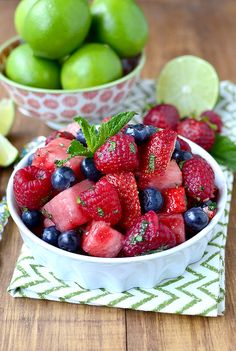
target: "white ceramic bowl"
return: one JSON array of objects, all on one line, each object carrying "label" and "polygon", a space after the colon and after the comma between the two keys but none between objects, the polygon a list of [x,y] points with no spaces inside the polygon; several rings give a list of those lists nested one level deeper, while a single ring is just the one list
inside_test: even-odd
[{"label": "white ceramic bowl", "polygon": [[19,210],[14,198],[13,189],[13,178],[16,171],[26,165],[28,155],[18,164],[9,181],[7,189],[7,197],[9,210],[13,219],[18,227],[25,244],[29,247],[32,253],[38,262],[52,270],[60,279],[75,281],[83,287],[88,289],[105,288],[112,292],[121,292],[135,287],[146,288],[151,288],[164,279],[177,277],[182,274],[188,265],[201,259],[208,243],[211,239],[213,234],[213,230],[223,213],[226,204],[227,194],[226,182],[223,174],[217,162],[204,150],[194,143],[187,140],[191,147],[193,152],[200,155],[207,160],[213,169],[215,174],[215,183],[219,189],[218,210],[216,215],[204,229],[192,238],[176,247],[165,251],[144,256],[128,258],[100,258],[85,256],[67,252],[46,243],[31,232],[23,223],[19,215]]},{"label": "white ceramic bowl", "polygon": [[66,90],[58,90],[34,88],[17,83],[7,78],[4,73],[6,60],[12,50],[20,45],[21,41],[19,37],[13,37],[0,47],[0,82],[9,95],[18,106],[20,111],[27,116],[41,119],[51,127],[55,129],[59,129],[73,121],[74,117],[80,115],[96,122],[101,121],[102,117],[118,112],[119,105],[123,103],[137,82],[145,62],[145,56],[143,52],[140,58],[138,64],[130,73],[121,78],[110,83],[86,89]]}]

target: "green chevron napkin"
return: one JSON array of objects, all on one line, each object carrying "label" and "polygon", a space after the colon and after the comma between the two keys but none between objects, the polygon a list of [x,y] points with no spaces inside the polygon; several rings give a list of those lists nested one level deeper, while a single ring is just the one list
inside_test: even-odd
[{"label": "green chevron napkin", "polygon": [[[22,251],[16,265],[15,270],[8,291],[14,297],[25,297],[60,301],[72,303],[123,308],[146,311],[182,314],[210,316],[223,315],[225,308],[225,249],[229,211],[232,191],[233,174],[222,166],[227,181],[228,189],[227,206],[219,224],[215,227],[213,238],[209,243],[203,257],[199,262],[189,265],[183,275],[173,279],[166,280],[151,289],[143,289],[137,288],[121,293],[111,293],[105,289],[87,290],[79,286],[77,282],[63,281],[56,277],[48,268],[38,264],[27,247],[23,245]],[[225,123],[224,133],[236,141],[236,86],[229,82],[221,82],[221,98],[217,107],[218,112],[222,115]],[[131,109],[142,112],[144,104],[153,102],[155,98],[154,82],[150,80],[142,80],[122,109]]]}]

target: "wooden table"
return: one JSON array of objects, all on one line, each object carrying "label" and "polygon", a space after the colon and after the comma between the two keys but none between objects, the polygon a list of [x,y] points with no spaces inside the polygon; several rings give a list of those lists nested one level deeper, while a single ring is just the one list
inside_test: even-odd
[{"label": "wooden table", "polygon": [[[221,350],[232,351],[236,349],[235,319],[236,315],[235,307],[236,289],[236,187],[235,185],[230,219],[226,258],[226,312],[224,317],[210,318],[159,314],[108,308],[82,306],[69,304],[26,299],[13,299],[6,292],[22,243],[16,227],[11,220],[4,234],[4,238],[0,245],[0,297],[0,351],[24,351],[28,349],[32,351],[84,351],[163,350],[188,351],[203,350],[214,351]],[[236,0],[141,0],[140,3],[149,21],[150,27],[150,38],[147,48],[147,55],[148,59],[143,73],[145,77],[156,77],[164,63],[171,58],[183,54],[195,54],[207,59],[216,67],[221,79],[229,79],[236,82],[236,66],[235,62],[236,52],[236,27],[235,23],[236,13]],[[18,114],[10,139],[19,148],[35,136],[49,133],[49,129],[38,121],[32,121]],[[0,43],[15,34],[13,26],[13,15],[17,2],[13,0],[0,0]],[[0,170],[0,197],[4,193],[11,169]]]}]

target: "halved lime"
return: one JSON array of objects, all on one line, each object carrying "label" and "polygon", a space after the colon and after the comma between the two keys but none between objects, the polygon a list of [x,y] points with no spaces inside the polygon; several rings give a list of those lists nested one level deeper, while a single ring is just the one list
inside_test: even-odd
[{"label": "halved lime", "polygon": [[198,115],[205,110],[213,109],[217,101],[219,93],[219,78],[213,66],[209,63],[201,58],[189,55],[178,57],[168,62],[161,71],[157,84],[157,98],[158,102],[170,103],[177,107],[182,117],[192,115]]},{"label": "halved lime", "polygon": [[11,128],[14,121],[15,115],[15,109],[13,101],[10,99],[4,99],[0,100],[0,134],[4,135],[5,136],[8,134]]},{"label": "halved lime", "polygon": [[13,163],[16,159],[18,155],[18,151],[4,136],[0,134],[0,167],[6,167]]}]

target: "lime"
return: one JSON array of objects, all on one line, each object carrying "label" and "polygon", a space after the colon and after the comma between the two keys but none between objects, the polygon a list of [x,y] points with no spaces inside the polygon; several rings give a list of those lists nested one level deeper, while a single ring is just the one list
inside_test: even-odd
[{"label": "lime", "polygon": [[4,135],[5,136],[8,134],[11,128],[14,121],[15,115],[15,110],[13,101],[10,99],[2,99],[0,102],[0,134]]},{"label": "lime", "polygon": [[29,11],[36,1],[39,1],[37,0],[22,0],[18,5],[15,12],[15,24],[16,30],[21,37],[23,37],[23,30],[25,19]]},{"label": "lime", "polygon": [[34,56],[32,50],[28,44],[22,44],[13,50],[7,59],[6,66],[6,73],[7,77],[16,82],[25,85],[39,88],[54,89],[60,88],[60,68],[59,63],[48,60],[40,58]]},{"label": "lime", "polygon": [[157,98],[158,102],[170,103],[176,106],[179,110],[181,116],[200,115],[202,111],[213,109],[217,101],[219,93],[219,78],[213,66],[209,63],[201,58],[189,55],[178,57],[168,62],[161,71],[157,84]]},{"label": "lime", "polygon": [[23,28],[23,37],[29,44],[37,56],[52,59],[58,59],[63,57],[75,50],[82,44],[89,30],[91,21],[91,15],[87,1],[83,0],[40,0],[35,3],[27,14]]},{"label": "lime", "polygon": [[96,0],[91,4],[92,22],[91,36],[97,41],[108,44],[122,57],[131,57],[136,55],[141,52],[144,47],[148,37],[148,25],[145,17],[139,6],[132,0]]},{"label": "lime", "polygon": [[122,76],[122,66],[121,61],[115,52],[107,45],[94,43],[90,43],[85,45],[79,49],[63,64],[61,74],[61,79],[62,85],[64,89],[75,89],[92,87],[107,83],[117,79]]},{"label": "lime", "polygon": [[18,151],[4,136],[0,134],[0,167],[6,167],[13,163],[16,159],[18,155]]}]

